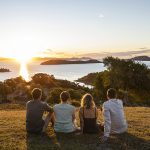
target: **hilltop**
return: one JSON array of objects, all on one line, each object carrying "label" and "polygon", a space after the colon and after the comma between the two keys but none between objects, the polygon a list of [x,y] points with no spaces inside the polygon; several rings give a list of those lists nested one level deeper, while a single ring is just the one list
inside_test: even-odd
[{"label": "hilltop", "polygon": [[[16,105],[8,105],[0,104],[0,121],[1,125],[0,132],[0,149],[3,150],[51,150],[49,149],[56,150],[149,150],[150,144],[150,121],[149,117],[150,109],[145,107],[126,107],[125,110],[126,115],[129,126],[128,132],[119,136],[111,136],[107,143],[100,143],[99,137],[103,134],[102,133],[93,135],[87,135],[89,134],[84,135],[68,134],[55,134],[53,129],[49,126],[47,130],[47,134],[45,136],[37,135],[27,135],[25,128],[25,110],[22,106]],[[101,113],[99,110],[99,116]]]}]

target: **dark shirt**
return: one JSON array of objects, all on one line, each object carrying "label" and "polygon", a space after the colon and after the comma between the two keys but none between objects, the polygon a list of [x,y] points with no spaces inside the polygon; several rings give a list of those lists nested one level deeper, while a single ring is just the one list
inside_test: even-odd
[{"label": "dark shirt", "polygon": [[27,108],[26,115],[26,128],[28,132],[40,132],[42,129],[44,124],[44,120],[42,118],[45,111],[49,112],[53,112],[52,106],[51,108],[46,102],[44,102],[37,100],[30,100],[32,101],[28,101],[26,105],[26,110]]}]

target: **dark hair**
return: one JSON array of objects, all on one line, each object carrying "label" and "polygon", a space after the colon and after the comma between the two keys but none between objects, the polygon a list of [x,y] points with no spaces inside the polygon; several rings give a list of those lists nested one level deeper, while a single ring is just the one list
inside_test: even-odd
[{"label": "dark hair", "polygon": [[69,92],[65,91],[64,91],[60,94],[60,98],[62,102],[66,102],[69,98],[70,100],[70,96]]},{"label": "dark hair", "polygon": [[113,99],[111,98],[116,98],[117,94],[115,89],[113,88],[111,88],[107,90],[107,94],[108,98]]},{"label": "dark hair", "polygon": [[33,99],[35,100],[39,98],[42,94],[42,90],[38,88],[34,88],[31,93]]}]

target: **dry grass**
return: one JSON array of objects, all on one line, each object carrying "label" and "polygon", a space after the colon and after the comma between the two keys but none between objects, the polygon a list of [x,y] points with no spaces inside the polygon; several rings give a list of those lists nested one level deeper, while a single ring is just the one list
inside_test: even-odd
[{"label": "dry grass", "polygon": [[131,107],[125,108],[126,113],[129,126],[128,133],[118,136],[112,136],[108,142],[103,144],[99,142],[99,135],[87,135],[63,134],[55,135],[52,128],[48,127],[47,135],[41,136],[43,135],[27,135],[25,129],[25,110],[22,108],[12,106],[8,106],[0,105],[0,150],[50,150],[48,149],[55,150],[59,149],[66,150],[120,150],[146,150],[150,149],[150,108],[140,107]]}]

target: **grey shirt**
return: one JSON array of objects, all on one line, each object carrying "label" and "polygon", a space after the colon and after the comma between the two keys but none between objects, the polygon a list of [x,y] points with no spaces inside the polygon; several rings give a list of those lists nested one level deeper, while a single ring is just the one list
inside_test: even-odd
[{"label": "grey shirt", "polygon": [[51,108],[46,102],[44,102],[37,100],[30,100],[32,101],[28,101],[26,105],[26,110],[27,108],[26,115],[26,127],[27,131],[32,132],[37,132],[41,131],[44,124],[44,122],[42,118],[45,111],[49,112],[53,112],[52,106]]}]

